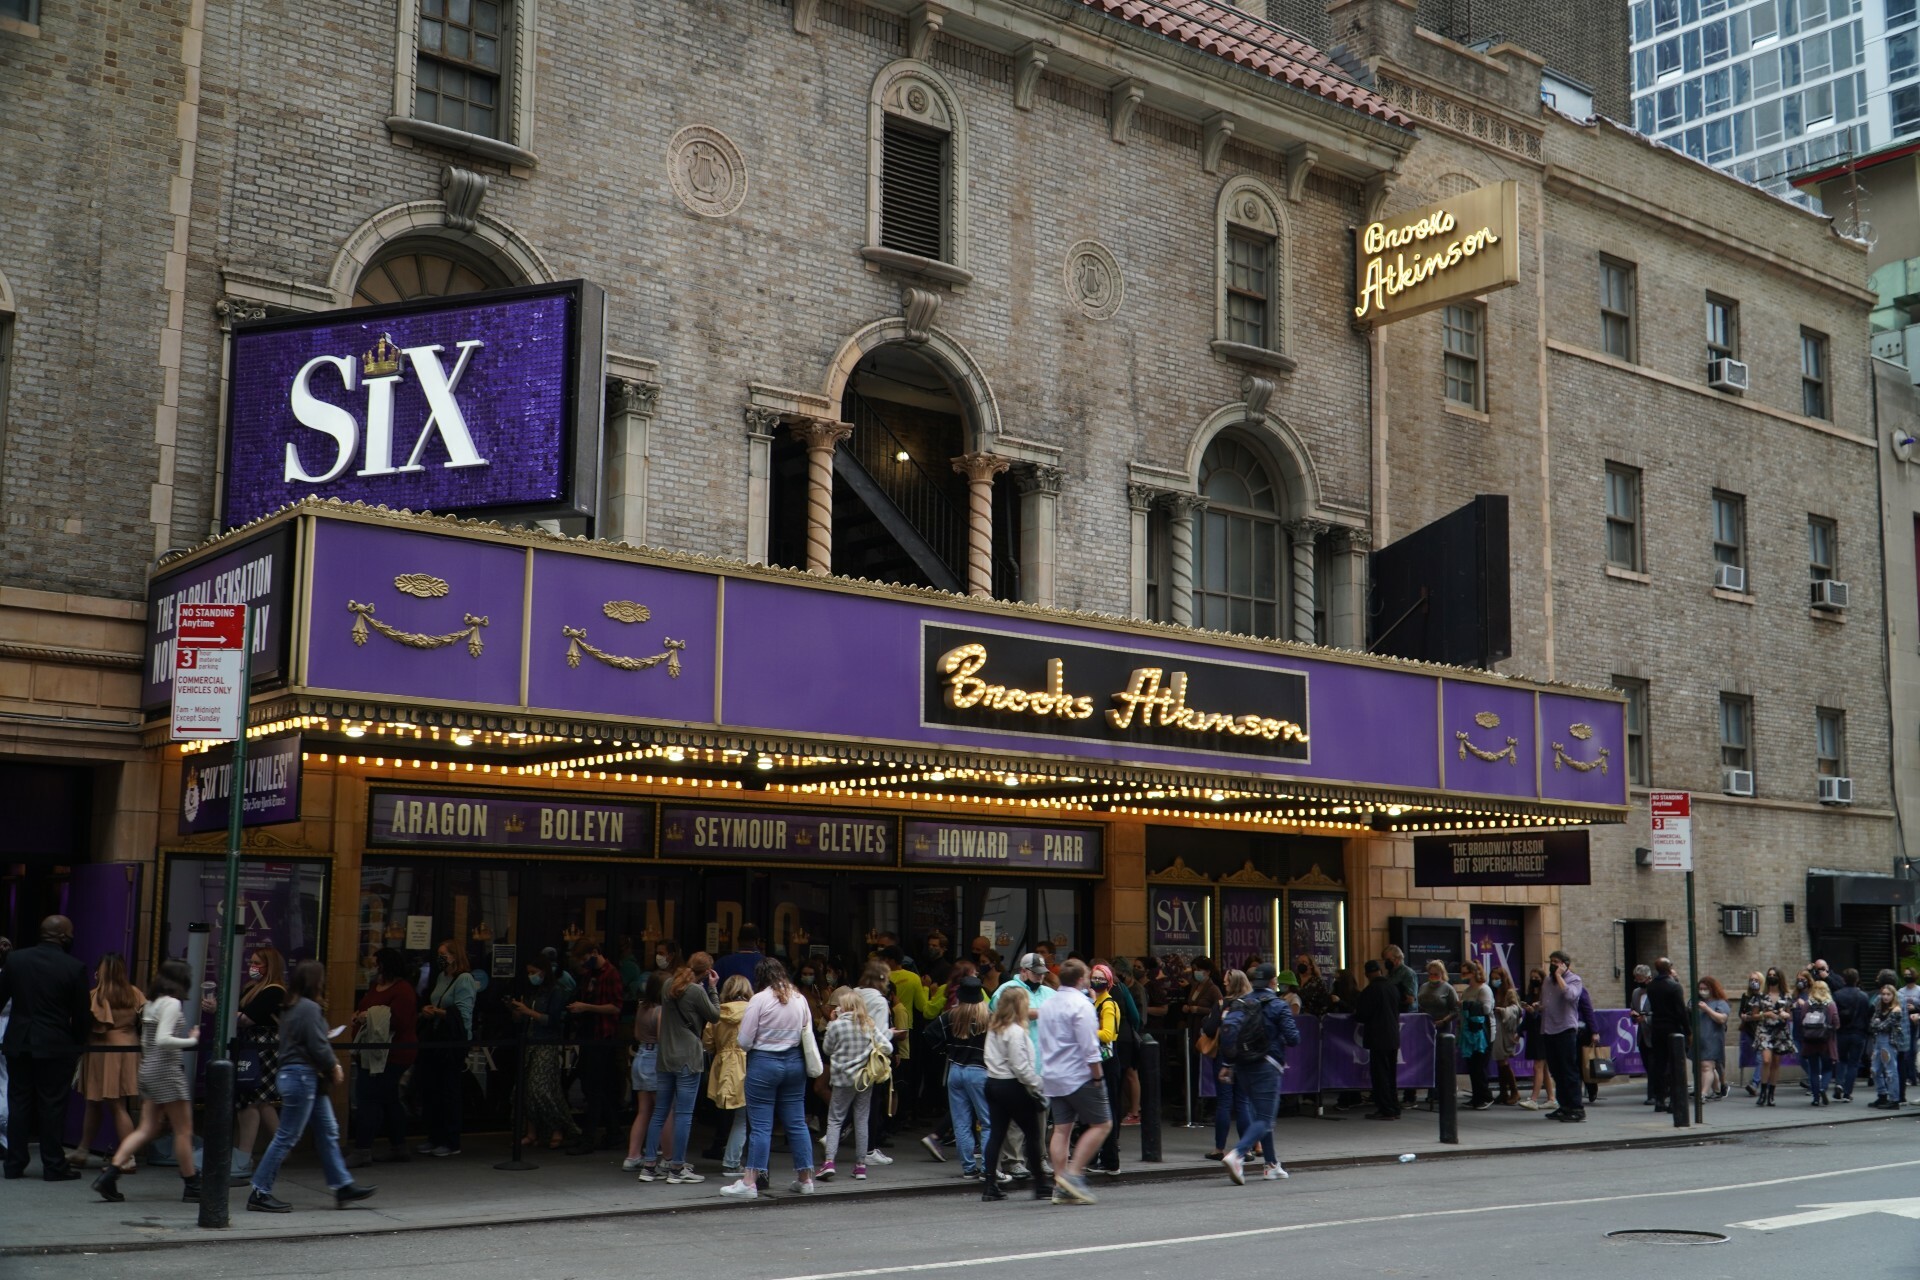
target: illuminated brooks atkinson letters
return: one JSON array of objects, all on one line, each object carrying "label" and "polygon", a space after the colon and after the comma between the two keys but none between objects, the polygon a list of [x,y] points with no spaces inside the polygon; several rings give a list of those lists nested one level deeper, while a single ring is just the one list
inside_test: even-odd
[{"label": "illuminated brooks atkinson letters", "polygon": [[[450,372],[441,361],[445,349],[440,343],[398,348],[385,333],[372,348],[359,357],[318,355],[299,368],[290,390],[290,411],[301,425],[332,439],[333,455],[324,470],[310,471],[303,463],[300,441],[286,443],[283,479],[287,483],[324,484],[343,474],[360,452],[361,423],[350,408],[319,398],[311,387],[313,377],[329,371],[337,375],[347,393],[365,392],[365,452],[357,476],[375,476],[426,470],[422,457],[437,432],[446,454],[443,468],[488,466],[476,448],[456,391],[474,356],[486,344],[479,338],[458,341]],[[426,401],[427,411],[404,465],[393,465],[395,389],[410,369]]]}]

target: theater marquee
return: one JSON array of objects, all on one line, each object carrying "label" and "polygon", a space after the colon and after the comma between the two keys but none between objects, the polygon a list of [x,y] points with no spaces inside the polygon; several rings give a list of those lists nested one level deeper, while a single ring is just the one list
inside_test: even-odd
[{"label": "theater marquee", "polygon": [[1372,324],[1387,324],[1515,284],[1518,280],[1517,183],[1509,181],[1468,192],[1452,199],[1369,224],[1357,233],[1354,320]]}]

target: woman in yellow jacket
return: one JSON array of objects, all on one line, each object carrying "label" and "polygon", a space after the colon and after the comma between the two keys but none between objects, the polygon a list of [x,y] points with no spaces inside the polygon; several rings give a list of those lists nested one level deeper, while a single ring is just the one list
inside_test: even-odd
[{"label": "woman in yellow jacket", "polygon": [[753,992],[751,982],[743,976],[733,975],[721,986],[718,1021],[708,1024],[704,1032],[705,1045],[712,1056],[707,1095],[719,1108],[733,1115],[723,1161],[723,1176],[739,1179],[747,1132],[745,1091],[746,1053],[738,1044],[738,1033],[742,1017]]},{"label": "woman in yellow jacket", "polygon": [[1115,977],[1113,970],[1105,963],[1096,963],[1091,970],[1090,987],[1097,1017],[1097,1037],[1103,1065],[1102,1078],[1108,1097],[1110,1111],[1116,1122],[1091,1166],[1093,1170],[1113,1175],[1119,1174],[1119,1117],[1124,1085],[1124,1073],[1110,1068],[1124,1013],[1113,992]]}]

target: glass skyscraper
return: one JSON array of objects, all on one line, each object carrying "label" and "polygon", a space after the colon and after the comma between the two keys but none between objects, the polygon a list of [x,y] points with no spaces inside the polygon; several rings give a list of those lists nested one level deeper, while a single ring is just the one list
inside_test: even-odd
[{"label": "glass skyscraper", "polygon": [[1810,198],[1789,185],[1787,176],[1920,133],[1920,24],[1915,0],[1632,0],[1630,7],[1634,124],[1639,131],[1699,159],[1803,204]]}]

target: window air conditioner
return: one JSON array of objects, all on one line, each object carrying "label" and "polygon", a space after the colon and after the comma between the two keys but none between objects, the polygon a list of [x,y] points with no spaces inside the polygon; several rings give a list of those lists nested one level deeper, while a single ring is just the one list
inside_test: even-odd
[{"label": "window air conditioner", "polygon": [[1745,393],[1750,387],[1749,368],[1744,362],[1728,358],[1720,358],[1709,361],[1708,374],[1709,386],[1715,389],[1738,393]]},{"label": "window air conditioner", "polygon": [[1848,584],[1829,579],[1812,582],[1812,601],[1813,607],[1832,610],[1845,610],[1848,606]]},{"label": "window air conditioner", "polygon": [[1733,769],[1723,769],[1723,792],[1728,795],[1750,797],[1754,795],[1754,774],[1751,770]]},{"label": "window air conditioner", "polygon": [[1746,591],[1745,572],[1744,567],[1729,565],[1718,565],[1715,572],[1714,585],[1716,589],[1743,595]]},{"label": "window air conditioner", "polygon": [[1758,913],[1756,908],[1749,906],[1731,906],[1723,905],[1720,909],[1721,918],[1720,931],[1724,936],[1735,937],[1746,937],[1758,935]]},{"label": "window air conditioner", "polygon": [[1825,776],[1818,779],[1818,801],[1824,805],[1850,805],[1853,801],[1853,786],[1850,778]]}]

